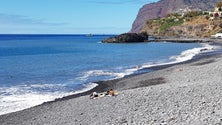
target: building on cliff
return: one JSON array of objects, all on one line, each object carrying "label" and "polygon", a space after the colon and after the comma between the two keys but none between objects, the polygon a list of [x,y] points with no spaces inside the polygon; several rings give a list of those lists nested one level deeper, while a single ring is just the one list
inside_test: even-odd
[{"label": "building on cliff", "polygon": [[219,2],[215,7],[213,12],[209,12],[209,14],[211,18],[211,19],[215,19],[222,18],[222,2]]}]

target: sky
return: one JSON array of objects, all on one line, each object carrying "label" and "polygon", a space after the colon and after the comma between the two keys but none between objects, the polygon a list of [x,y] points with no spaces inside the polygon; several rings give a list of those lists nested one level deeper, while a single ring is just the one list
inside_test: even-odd
[{"label": "sky", "polygon": [[158,1],[159,0],[0,0],[0,34],[87,34],[91,33],[96,34],[118,34],[130,31],[132,24],[135,19],[138,12],[141,7],[146,4]]}]

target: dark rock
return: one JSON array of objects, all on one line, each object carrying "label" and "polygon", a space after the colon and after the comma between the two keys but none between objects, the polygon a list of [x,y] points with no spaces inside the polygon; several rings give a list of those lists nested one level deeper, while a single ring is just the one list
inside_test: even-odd
[{"label": "dark rock", "polygon": [[142,33],[126,33],[116,36],[112,37],[102,40],[103,43],[125,43],[140,42],[144,42],[148,40],[148,34],[144,32]]},{"label": "dark rock", "polygon": [[172,13],[178,12],[179,10],[188,8],[192,9],[201,10],[212,10],[217,2],[221,1],[219,0],[161,0],[157,2],[144,5],[139,11],[139,12],[132,26],[131,32],[134,33],[142,32],[141,31],[142,29],[145,25],[147,21],[151,19],[155,19],[161,17],[165,17],[167,14]]}]

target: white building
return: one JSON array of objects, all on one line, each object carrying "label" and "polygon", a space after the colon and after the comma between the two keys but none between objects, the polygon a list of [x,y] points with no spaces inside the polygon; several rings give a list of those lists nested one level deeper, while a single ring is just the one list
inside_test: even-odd
[{"label": "white building", "polygon": [[222,38],[222,33],[218,33],[214,35],[212,35],[212,37],[217,38]]}]

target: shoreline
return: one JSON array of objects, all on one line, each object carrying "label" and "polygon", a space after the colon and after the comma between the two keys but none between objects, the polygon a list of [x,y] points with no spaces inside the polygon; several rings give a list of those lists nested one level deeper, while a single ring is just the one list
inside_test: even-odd
[{"label": "shoreline", "polygon": [[[119,95],[115,97],[106,97],[94,100],[90,100],[88,96],[89,91],[80,94],[68,96],[51,102],[47,102],[31,108],[16,112],[3,115],[0,116],[0,122],[2,125],[11,124],[83,124],[120,124],[133,122],[134,124],[139,123],[143,124],[147,123],[167,123],[171,124],[186,123],[205,123],[201,117],[199,122],[189,117],[190,121],[176,122],[179,118],[183,118],[186,116],[173,117],[171,113],[169,118],[160,114],[169,110],[168,107],[176,109],[169,109],[173,111],[180,111],[181,109],[177,109],[179,107],[171,107],[178,104],[184,111],[187,107],[184,102],[179,100],[187,99],[185,100],[190,102],[190,99],[194,99],[194,106],[196,106],[196,95],[192,88],[195,88],[198,92],[202,90],[199,86],[204,85],[206,89],[210,87],[200,78],[202,78],[206,80],[212,84],[220,82],[221,78],[220,74],[215,73],[208,67],[214,68],[218,68],[218,72],[221,73],[218,66],[222,60],[222,54],[218,54],[216,55],[211,55],[203,57],[199,57],[198,59],[164,68],[153,72],[130,76],[119,79],[99,82],[100,85],[90,91],[98,90],[99,92],[110,87],[116,87],[115,91],[119,91]],[[187,98],[183,97],[183,92],[194,92],[194,94],[187,94],[191,97]],[[156,110],[152,116],[152,110],[156,109],[158,106],[160,111]],[[146,119],[144,119],[138,115],[142,113]],[[180,103],[176,104],[174,97]],[[196,74],[200,69],[201,75]],[[176,83],[179,81],[183,83],[180,84]],[[200,107],[202,110],[209,110]],[[219,76],[214,79],[213,80],[212,77]],[[200,80],[205,83],[199,83]],[[213,120],[207,120],[215,123]],[[165,105],[162,108],[162,103]],[[169,120],[164,120],[165,117]],[[216,65],[218,67],[211,67]],[[203,73],[206,74],[202,76]],[[197,118],[198,116],[193,117]],[[206,95],[210,93],[206,93]]]},{"label": "shoreline", "polygon": [[[147,70],[153,70],[149,72],[144,72],[136,74],[133,73],[133,74],[125,76],[122,78],[115,79],[109,80],[105,80],[92,82],[98,84],[97,86],[90,90],[84,92],[71,95],[56,99],[52,101],[46,102],[45,102],[42,104],[48,103],[52,103],[58,101],[62,101],[66,100],[83,96],[85,96],[89,95],[93,92],[102,93],[106,92],[106,91],[111,89],[118,90],[131,89],[129,88],[119,87],[117,84],[117,82],[122,81],[120,80],[128,79],[128,78],[136,76],[150,73],[155,72],[159,70],[163,70],[163,69],[178,65],[185,64],[194,63],[192,62],[198,61],[202,59],[203,59],[220,55],[222,55],[222,49],[220,49],[219,52],[208,52],[203,55],[198,55],[194,56],[191,60],[189,60],[182,62],[174,63],[170,64],[166,64],[162,65],[152,66],[148,68],[139,69],[138,71]],[[218,45],[222,46],[222,43],[220,42],[210,42],[214,45]],[[156,84],[151,83],[152,84],[148,85],[146,86],[151,86]],[[138,85],[137,87],[133,87],[135,88],[139,87]]]},{"label": "shoreline", "polygon": [[[147,73],[135,74],[131,75],[118,79],[103,81],[96,82],[98,86],[88,91],[81,93],[72,95],[57,99],[53,101],[43,103],[43,104],[19,111],[6,114],[0,116],[0,121],[3,125],[10,124],[41,124],[45,123],[50,124],[74,124],[72,123],[81,124],[88,124],[94,121],[96,122],[92,124],[111,123],[115,123],[115,121],[105,122],[101,119],[96,119],[84,115],[87,112],[91,112],[95,110],[101,118],[104,118],[103,115],[111,117],[104,112],[98,110],[103,106],[103,110],[110,112],[109,111],[110,109],[113,110],[109,105],[105,103],[107,101],[111,103],[110,101],[115,101],[112,103],[124,105],[121,101],[127,99],[129,102],[138,100],[134,96],[134,94],[141,94],[140,91],[144,93],[148,92],[155,93],[154,91],[151,91],[154,88],[158,90],[161,89],[171,91],[171,87],[178,86],[182,86],[174,81],[179,81],[173,76],[183,77],[182,80],[184,86],[190,86],[190,81],[192,81],[199,84],[197,79],[195,78],[196,72],[192,67],[197,67],[196,70],[200,70],[198,67],[202,67],[203,69],[208,66],[218,62],[218,61],[222,62],[222,55],[221,50],[217,53],[209,53],[206,55],[202,55],[196,56],[192,59],[184,62],[173,64],[157,66],[151,67],[147,69],[153,69],[154,71]],[[97,93],[105,92],[111,88],[120,93],[117,97],[105,97],[100,99],[92,100],[89,99],[89,94],[94,91],[99,92]],[[117,112],[123,109],[125,114],[129,112],[125,112],[125,107],[117,107]],[[86,103],[86,107],[92,104],[96,104],[92,109],[86,108],[84,103]],[[74,117],[74,119],[66,119],[67,115],[65,115],[67,113],[72,113],[68,116]],[[90,120],[83,121],[79,121],[83,116]],[[119,117],[123,117],[123,114],[116,114],[116,112],[111,112]],[[209,79],[207,76],[207,80],[212,79],[210,76],[215,73],[209,73]],[[186,75],[189,75],[190,73],[195,75],[186,78]],[[184,76],[179,74],[184,72],[188,72]],[[119,120],[117,118],[118,124],[125,121]],[[202,69],[201,73],[208,72]],[[125,118],[128,124],[129,118]],[[144,107],[143,102],[140,106]],[[105,110],[104,106],[109,107]],[[141,123],[139,122],[134,119],[136,123]],[[56,119],[63,119],[60,121],[54,119]],[[218,43],[212,43],[215,44],[221,44],[220,42]],[[60,113],[64,115],[65,116],[60,116]],[[129,108],[133,105],[129,104]],[[128,111],[133,113],[136,111]],[[189,73],[188,70],[193,70]],[[130,97],[125,99],[125,96]],[[136,108],[139,112],[141,110]],[[166,97],[170,99],[172,97]],[[219,68],[218,65],[214,64]],[[209,67],[206,69],[210,70]],[[98,105],[99,107],[94,107]],[[210,66],[211,68],[215,67]],[[218,80],[220,81],[220,79],[215,79]],[[74,112],[77,110],[77,113]],[[93,115],[97,114],[92,113]],[[135,106],[131,107],[135,108]]]},{"label": "shoreline", "polygon": [[[137,77],[137,76],[149,73],[155,72],[159,70],[163,70],[163,69],[171,67],[177,65],[185,64],[194,62],[199,60],[205,58],[212,56],[218,55],[218,54],[222,53],[222,48],[219,53],[211,52],[214,54],[204,55],[198,55],[194,56],[191,60],[189,60],[182,62],[174,63],[152,66],[148,68],[142,68],[137,71],[141,73],[135,73],[125,76],[122,78],[115,79],[109,80],[105,80],[92,82],[97,84],[97,86],[91,89],[80,93],[74,94],[73,94],[59,98],[56,98],[55,100],[44,102],[42,104],[34,106],[32,107],[36,107],[42,105],[53,103],[59,101],[65,101],[70,99],[77,98],[83,96],[88,96],[93,92],[101,93],[105,93],[106,91],[112,89],[120,91],[119,90],[133,89],[143,87],[156,85],[165,83],[164,79],[160,77],[158,78],[150,79],[151,82],[144,85],[145,84],[140,84],[128,87],[124,87],[124,85],[119,86],[118,82],[125,80],[123,79],[128,79],[132,77]],[[214,45],[218,45],[222,46],[222,43],[220,42],[213,42],[210,44]],[[142,70],[152,70],[150,71],[145,71],[145,72]],[[19,111],[15,111],[18,112],[20,112]],[[15,112],[10,112],[13,113]],[[6,113],[9,114],[11,113]],[[207,53],[209,53],[208,51]],[[30,108],[32,108],[31,106]],[[26,110],[25,108],[24,110]],[[19,110],[21,111],[23,110]],[[4,113],[3,115],[5,115]],[[143,72],[140,72],[141,71]]]},{"label": "shoreline", "polygon": [[[219,53],[215,53],[207,55],[198,55],[194,56],[191,60],[188,60],[183,62],[168,64],[153,66],[152,66],[148,68],[139,69],[138,71],[147,70],[154,70],[149,72],[144,72],[136,74],[133,73],[133,74],[125,76],[122,78],[115,79],[109,80],[105,80],[92,82],[98,84],[97,86],[87,91],[75,94],[70,95],[60,98],[58,98],[52,101],[45,102],[42,104],[52,103],[58,101],[63,101],[74,98],[78,98],[78,97],[90,95],[93,92],[102,93],[107,92],[105,91],[112,89],[117,90],[132,89],[130,88],[119,87],[117,84],[119,81],[130,78],[136,76],[145,74],[150,73],[167,68],[177,65],[186,64],[194,62],[199,60],[213,56],[221,55],[222,54],[222,50],[221,49]],[[151,85],[147,84],[146,86],[151,86],[156,84],[153,83],[149,84]],[[136,86],[132,88],[136,88],[141,87],[143,86]],[[161,81],[162,78],[158,78],[157,81]],[[220,44],[221,45],[222,47],[222,44]],[[155,83],[157,84],[159,83]]]},{"label": "shoreline", "polygon": [[164,42],[162,41],[166,42],[170,42],[181,43],[215,43],[222,44],[222,39],[218,38],[175,38],[171,37],[169,38],[158,38],[151,40],[147,40],[147,42]]}]

